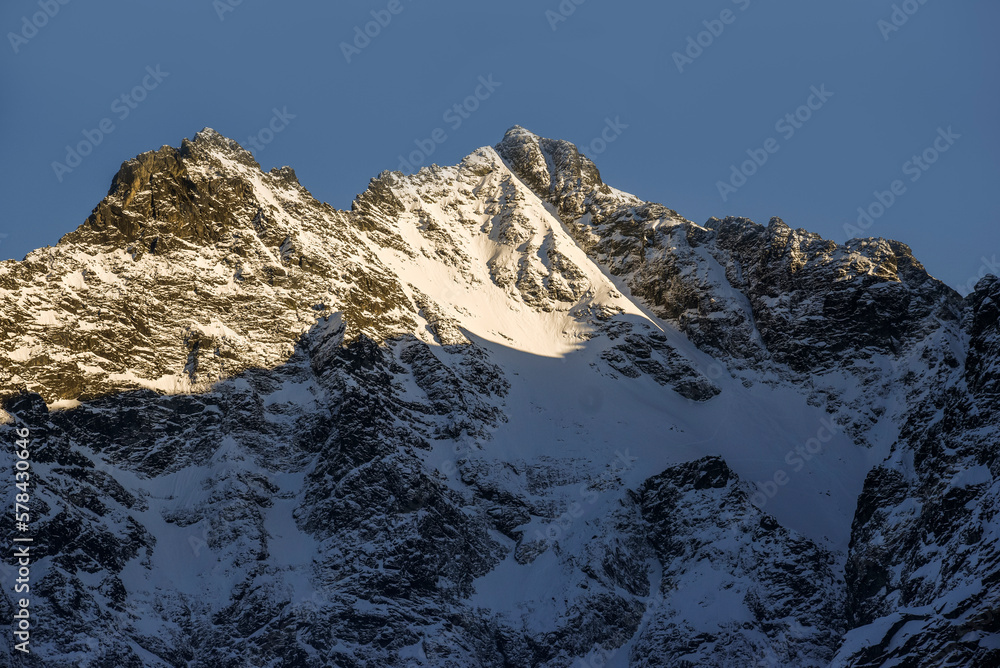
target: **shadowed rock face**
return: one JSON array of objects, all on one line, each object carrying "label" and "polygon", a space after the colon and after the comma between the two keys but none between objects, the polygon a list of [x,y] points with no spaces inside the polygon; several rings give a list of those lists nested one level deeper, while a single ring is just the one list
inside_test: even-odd
[{"label": "shadowed rock face", "polygon": [[[888,394],[901,385],[912,400],[925,392],[927,375],[936,376],[934,383],[946,382],[960,362],[948,347],[935,344],[942,337],[958,336],[963,301],[955,291],[929,276],[904,243],[879,239],[856,239],[841,245],[773,218],[766,227],[744,218],[712,218],[700,227],[671,210],[610,189],[585,157],[570,159],[573,153],[560,142],[541,139],[520,128],[513,128],[496,147],[515,173],[541,197],[556,206],[579,244],[612,273],[624,279],[632,294],[642,299],[656,315],[676,325],[695,345],[737,369],[768,370],[808,391],[817,403],[827,404],[856,440],[868,443],[870,428],[893,407],[871,397]],[[872,389],[858,398],[844,392],[845,383]],[[888,372],[872,360],[884,356],[892,366]]]},{"label": "shadowed rock face", "polygon": [[877,637],[867,647],[841,652],[851,665],[883,665],[906,657],[921,656],[922,665],[993,665],[1000,662],[1000,649],[987,641],[1000,631],[1000,549],[997,510],[1000,499],[998,454],[996,372],[1000,359],[997,279],[988,276],[965,301],[964,322],[969,338],[961,386],[935,388],[932,401],[912,407],[889,459],[869,474],[855,515],[847,574],[849,607],[854,625],[874,629]]},{"label": "shadowed rock face", "polygon": [[978,283],[975,290],[966,300],[967,307],[966,312],[965,327],[970,336],[969,351],[966,361],[966,375],[970,389],[977,398],[987,403],[989,407],[996,408],[1000,399],[1000,369],[997,365],[1000,360],[1000,280],[989,275]]},{"label": "shadowed rock face", "polygon": [[[905,244],[878,239],[854,240],[843,246],[802,230],[793,230],[777,217],[765,227],[743,218],[710,219],[702,229],[669,209],[625,195],[617,196],[601,181],[595,166],[566,142],[546,140],[515,126],[496,147],[498,152],[527,185],[556,206],[591,251],[615,273],[627,279],[632,292],[645,298],[663,318],[676,322],[701,346],[741,362],[769,358],[798,373],[822,371],[846,355],[855,356],[876,352],[897,355],[944,322],[956,322],[960,315],[962,299],[954,291],[929,276]],[[745,330],[744,336],[718,332],[711,320],[721,320],[723,330]],[[722,267],[724,276],[706,267],[706,253]],[[748,318],[739,319],[740,306],[749,306]],[[733,287],[742,294],[736,298],[726,295]]]},{"label": "shadowed rock face", "polygon": [[930,278],[903,243],[881,240],[854,240],[843,247],[802,230],[794,231],[775,217],[765,229],[743,218],[709,222],[718,231],[717,244],[728,251],[743,280],[739,286],[751,301],[755,323],[763,341],[776,360],[799,372],[818,371],[840,363],[843,357],[880,354],[898,355],[941,325],[940,321],[956,323],[960,310],[960,298],[952,290]]},{"label": "shadowed rock face", "polygon": [[[843,626],[842,578],[837,572],[835,556],[780,526],[774,518],[752,506],[737,477],[720,458],[710,457],[672,468],[646,481],[637,495],[664,573],[659,587],[663,600],[653,623],[645,628],[632,653],[634,665],[746,665],[749,657],[757,657],[767,665],[828,666],[840,643]],[[720,579],[705,586],[698,572],[715,571]],[[713,619],[700,618],[698,607],[710,608]],[[726,603],[715,608],[704,603],[723,596]],[[752,560],[743,558],[749,552],[756,554]]]},{"label": "shadowed rock face", "polygon": [[[31,426],[34,553],[33,613],[40,619],[25,666],[472,666],[768,666],[995,665],[1000,628],[997,452],[1000,406],[1000,282],[987,276],[965,300],[927,274],[903,243],[860,238],[840,245],[773,218],[766,227],[744,218],[711,219],[703,226],[604,184],[596,166],[573,145],[513,127],[495,148],[478,149],[455,167],[432,166],[412,175],[383,171],[345,212],[314,200],[287,167],[264,173],[248,151],[212,130],[126,162],[87,221],[52,247],[0,264],[0,441],[13,442],[15,426]],[[686,430],[697,408],[716,405],[747,389],[763,414],[745,422],[737,457],[759,458],[767,445],[796,438],[765,413],[792,396],[829,413],[874,463],[860,488],[847,552],[792,530],[751,503],[759,488]],[[599,414],[621,426],[642,405],[651,444],[622,439],[595,447],[584,426],[605,400],[622,412]],[[584,368],[591,393],[573,404],[517,377],[541,369]],[[553,427],[523,432],[541,414]],[[3,515],[0,535],[13,537],[12,517]],[[0,596],[0,614],[13,614],[11,599]],[[555,394],[584,391],[568,380]]]}]

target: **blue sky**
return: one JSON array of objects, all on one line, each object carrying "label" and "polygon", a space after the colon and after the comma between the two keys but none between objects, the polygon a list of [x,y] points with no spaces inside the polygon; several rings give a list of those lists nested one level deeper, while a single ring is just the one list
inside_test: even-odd
[{"label": "blue sky", "polygon": [[[1000,181],[1000,96],[998,92],[1000,3],[984,0],[846,0],[837,3],[749,0],[613,3],[600,0],[516,0],[500,3],[410,0],[335,3],[255,0],[185,0],[167,3],[145,0],[8,0],[2,6],[3,174],[5,210],[0,232],[0,258],[20,258],[77,227],[102,197],[121,162],[141,152],[180,142],[207,125],[247,145],[256,137],[255,155],[265,169],[289,164],[317,198],[344,209],[379,171],[399,168],[401,156],[433,147],[427,163],[454,164],[478,146],[495,144],[511,124],[576,143],[595,160],[609,184],[665,205],[702,224],[710,216],[743,215],[765,224],[772,215],[841,243],[851,236],[878,236],[906,241],[932,274],[963,292],[1000,257],[1000,209],[995,192]],[[96,143],[74,168],[65,147]],[[874,215],[858,228],[859,207]]]}]

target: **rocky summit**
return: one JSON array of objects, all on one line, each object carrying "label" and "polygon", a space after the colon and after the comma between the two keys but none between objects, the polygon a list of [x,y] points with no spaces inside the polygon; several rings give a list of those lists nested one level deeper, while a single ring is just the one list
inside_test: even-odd
[{"label": "rocky summit", "polygon": [[[0,516],[4,546],[30,535],[30,593],[5,585],[0,611],[10,621],[30,597],[30,654],[10,632],[0,636],[0,664],[25,667],[170,668],[433,666],[977,667],[1000,666],[1000,280],[989,275],[965,298],[932,277],[901,242],[871,238],[838,244],[774,218],[765,225],[733,217],[695,224],[673,210],[612,188],[576,146],[512,127],[495,147],[479,148],[457,165],[379,174],[345,212],[313,199],[288,167],[264,172],[248,151],[212,130],[126,161],[89,219],[54,245],[0,265],[0,438],[11,473],[17,448],[30,450],[30,530]],[[9,556],[0,570],[9,584],[19,575]]]}]

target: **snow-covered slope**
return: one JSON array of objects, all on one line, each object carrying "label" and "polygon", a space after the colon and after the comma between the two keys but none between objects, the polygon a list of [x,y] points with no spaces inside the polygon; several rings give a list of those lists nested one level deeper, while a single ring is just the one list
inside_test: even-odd
[{"label": "snow-covered slope", "polygon": [[595,166],[567,142],[547,140],[515,126],[495,148],[479,148],[456,166],[379,174],[347,213],[312,199],[287,167],[264,174],[248,152],[212,130],[126,162],[91,217],[56,245],[0,265],[0,434],[11,440],[15,425],[33,428],[36,518],[35,609],[40,621],[26,665],[71,666],[691,666],[943,665],[985,665],[1000,660],[996,623],[998,367],[996,279],[987,279],[965,300],[926,274],[903,244],[870,238],[838,245],[773,219],[766,228],[744,219],[709,220],[704,227],[604,184]]}]

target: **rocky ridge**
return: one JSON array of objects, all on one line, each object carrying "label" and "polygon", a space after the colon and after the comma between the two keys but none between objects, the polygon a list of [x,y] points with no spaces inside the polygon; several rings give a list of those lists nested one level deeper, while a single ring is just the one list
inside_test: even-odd
[{"label": "rocky ridge", "polygon": [[[345,212],[312,199],[288,167],[264,173],[249,153],[212,130],[126,162],[90,219],[55,246],[0,265],[0,380],[4,439],[20,424],[33,429],[34,529],[39,537],[35,597],[39,624],[35,656],[20,665],[74,666],[653,665],[780,666],[987,665],[996,661],[997,495],[998,283],[990,276],[965,300],[927,274],[904,244],[873,238],[836,244],[773,219],[767,227],[735,217],[698,224],[604,184],[595,165],[568,142],[548,140],[515,126],[496,147],[476,150],[457,166],[380,174]],[[816,435],[821,418],[844,428],[808,468],[794,469],[787,453]],[[792,482],[772,498],[766,480],[780,469]]]}]

